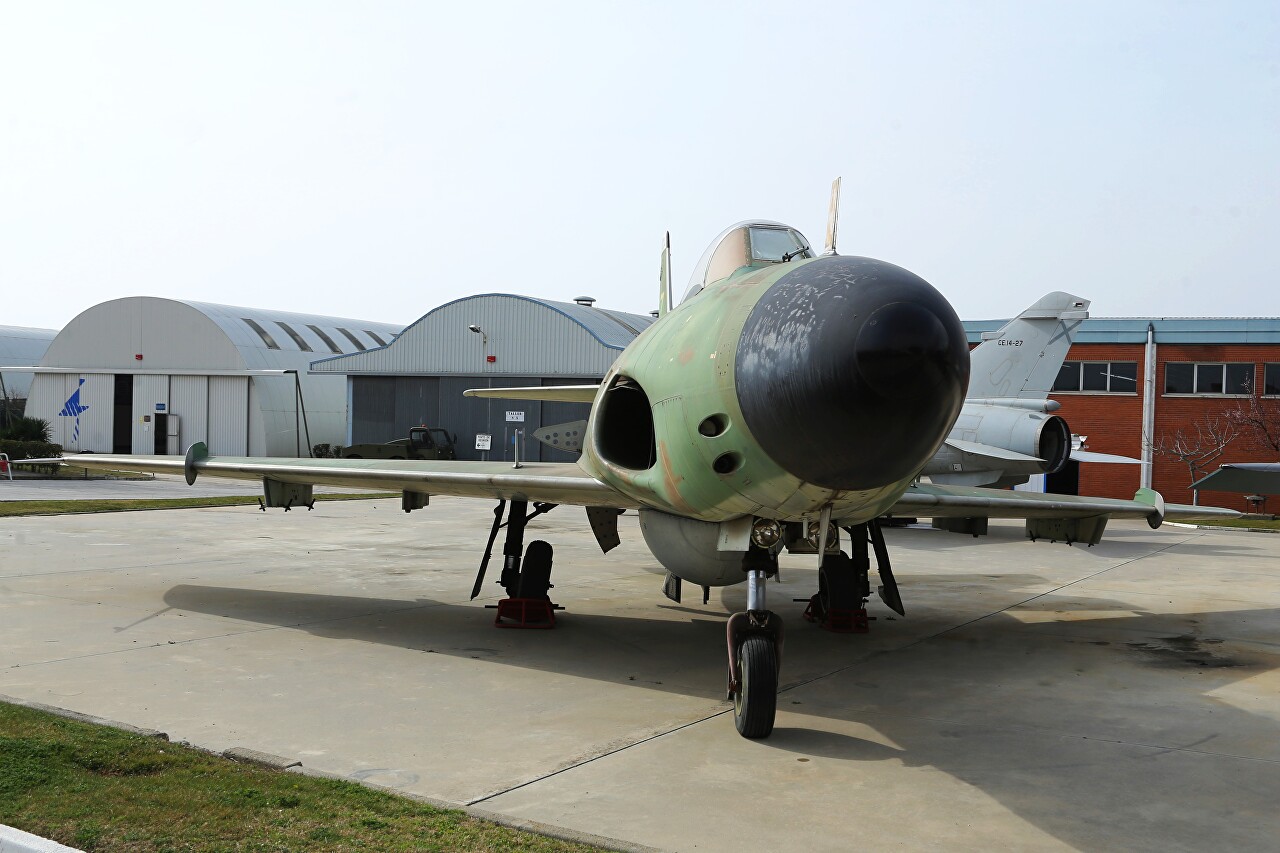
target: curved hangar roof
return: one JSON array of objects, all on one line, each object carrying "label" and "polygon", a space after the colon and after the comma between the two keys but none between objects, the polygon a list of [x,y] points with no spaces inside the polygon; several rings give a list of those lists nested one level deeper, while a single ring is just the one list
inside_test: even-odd
[{"label": "curved hangar roof", "polygon": [[[0,326],[0,365],[37,365],[58,333],[57,330],[11,326]],[[25,398],[33,376],[31,372],[3,372],[4,390],[10,397]]]},{"label": "curved hangar roof", "polygon": [[362,375],[415,374],[575,376],[601,376],[607,371],[620,352],[654,321],[653,317],[603,309],[583,301],[568,303],[511,294],[490,293],[462,298],[436,308],[408,327],[386,347],[312,362],[311,372]]},{"label": "curved hangar roof", "polygon": [[212,370],[303,369],[320,353],[354,353],[388,344],[403,327],[393,324],[154,297],[127,297],[97,304],[76,316],[51,342],[41,362],[42,366],[84,369],[116,368],[124,372],[149,369],[208,371]]}]

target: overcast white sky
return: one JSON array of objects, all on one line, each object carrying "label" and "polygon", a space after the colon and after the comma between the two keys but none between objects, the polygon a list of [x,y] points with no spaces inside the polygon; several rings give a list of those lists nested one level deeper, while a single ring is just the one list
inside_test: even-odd
[{"label": "overcast white sky", "polygon": [[472,293],[514,292],[560,299],[592,295],[604,306],[644,313],[655,307],[659,245],[671,230],[678,292],[705,246],[725,225],[746,218],[782,219],[821,245],[831,178],[844,176],[840,251],[879,257],[912,269],[944,292],[964,319],[1008,317],[1054,288],[1091,298],[1094,316],[1280,316],[1280,3],[1027,2],[633,3],[6,2],[0,2],[0,324],[59,328],[78,312],[109,298],[152,295],[408,323],[445,301]]}]

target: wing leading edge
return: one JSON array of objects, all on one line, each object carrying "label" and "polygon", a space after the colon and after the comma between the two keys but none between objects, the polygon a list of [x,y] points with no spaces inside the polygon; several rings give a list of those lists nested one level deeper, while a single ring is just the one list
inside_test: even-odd
[{"label": "wing leading edge", "polygon": [[1162,521],[1192,518],[1234,518],[1241,514],[1225,508],[1166,504],[1157,492],[1141,488],[1132,500],[1025,492],[986,488],[917,484],[912,486],[886,514],[897,516],[920,516],[940,518],[988,518],[1075,519],[1101,516],[1126,519],[1143,518],[1153,527],[1158,527]]},{"label": "wing leading edge", "polygon": [[589,403],[593,402],[600,385],[567,385],[565,386],[539,386],[467,389],[462,394],[469,397],[560,402],[574,402]]},{"label": "wing leading edge", "polygon": [[506,462],[467,462],[428,460],[304,459],[206,456],[203,444],[193,445],[186,458],[172,457],[80,454],[67,461],[89,469],[128,470],[149,473],[184,474],[190,484],[201,474],[223,478],[273,481],[304,486],[319,485],[411,492],[434,495],[519,500],[626,509],[638,509],[640,504],[586,473],[574,463],[525,463],[519,469]]}]

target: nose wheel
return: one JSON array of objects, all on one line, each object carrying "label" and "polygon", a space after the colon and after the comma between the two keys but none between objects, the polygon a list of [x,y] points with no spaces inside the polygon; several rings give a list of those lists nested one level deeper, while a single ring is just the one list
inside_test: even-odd
[{"label": "nose wheel", "polygon": [[739,686],[734,695],[734,716],[736,729],[744,738],[766,738],[772,731],[775,722],[778,679],[778,661],[776,644],[771,637],[760,635],[749,635],[738,644],[737,660],[739,675]]},{"label": "nose wheel", "polygon": [[777,695],[783,638],[782,618],[765,608],[765,591],[766,573],[763,569],[748,572],[748,611],[733,614],[726,625],[729,660],[729,683],[728,698],[734,702],[735,727],[743,737],[755,739],[767,737],[773,730],[776,715]]}]

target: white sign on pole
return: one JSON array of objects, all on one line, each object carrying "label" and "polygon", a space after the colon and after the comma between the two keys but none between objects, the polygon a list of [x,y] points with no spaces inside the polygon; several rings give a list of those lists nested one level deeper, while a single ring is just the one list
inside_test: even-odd
[{"label": "white sign on pole", "polygon": [[514,422],[521,423],[525,421],[525,411],[506,411],[506,422]]},{"label": "white sign on pole", "polygon": [[489,451],[491,448],[491,444],[492,436],[489,434],[476,434],[475,450],[480,451]]}]

